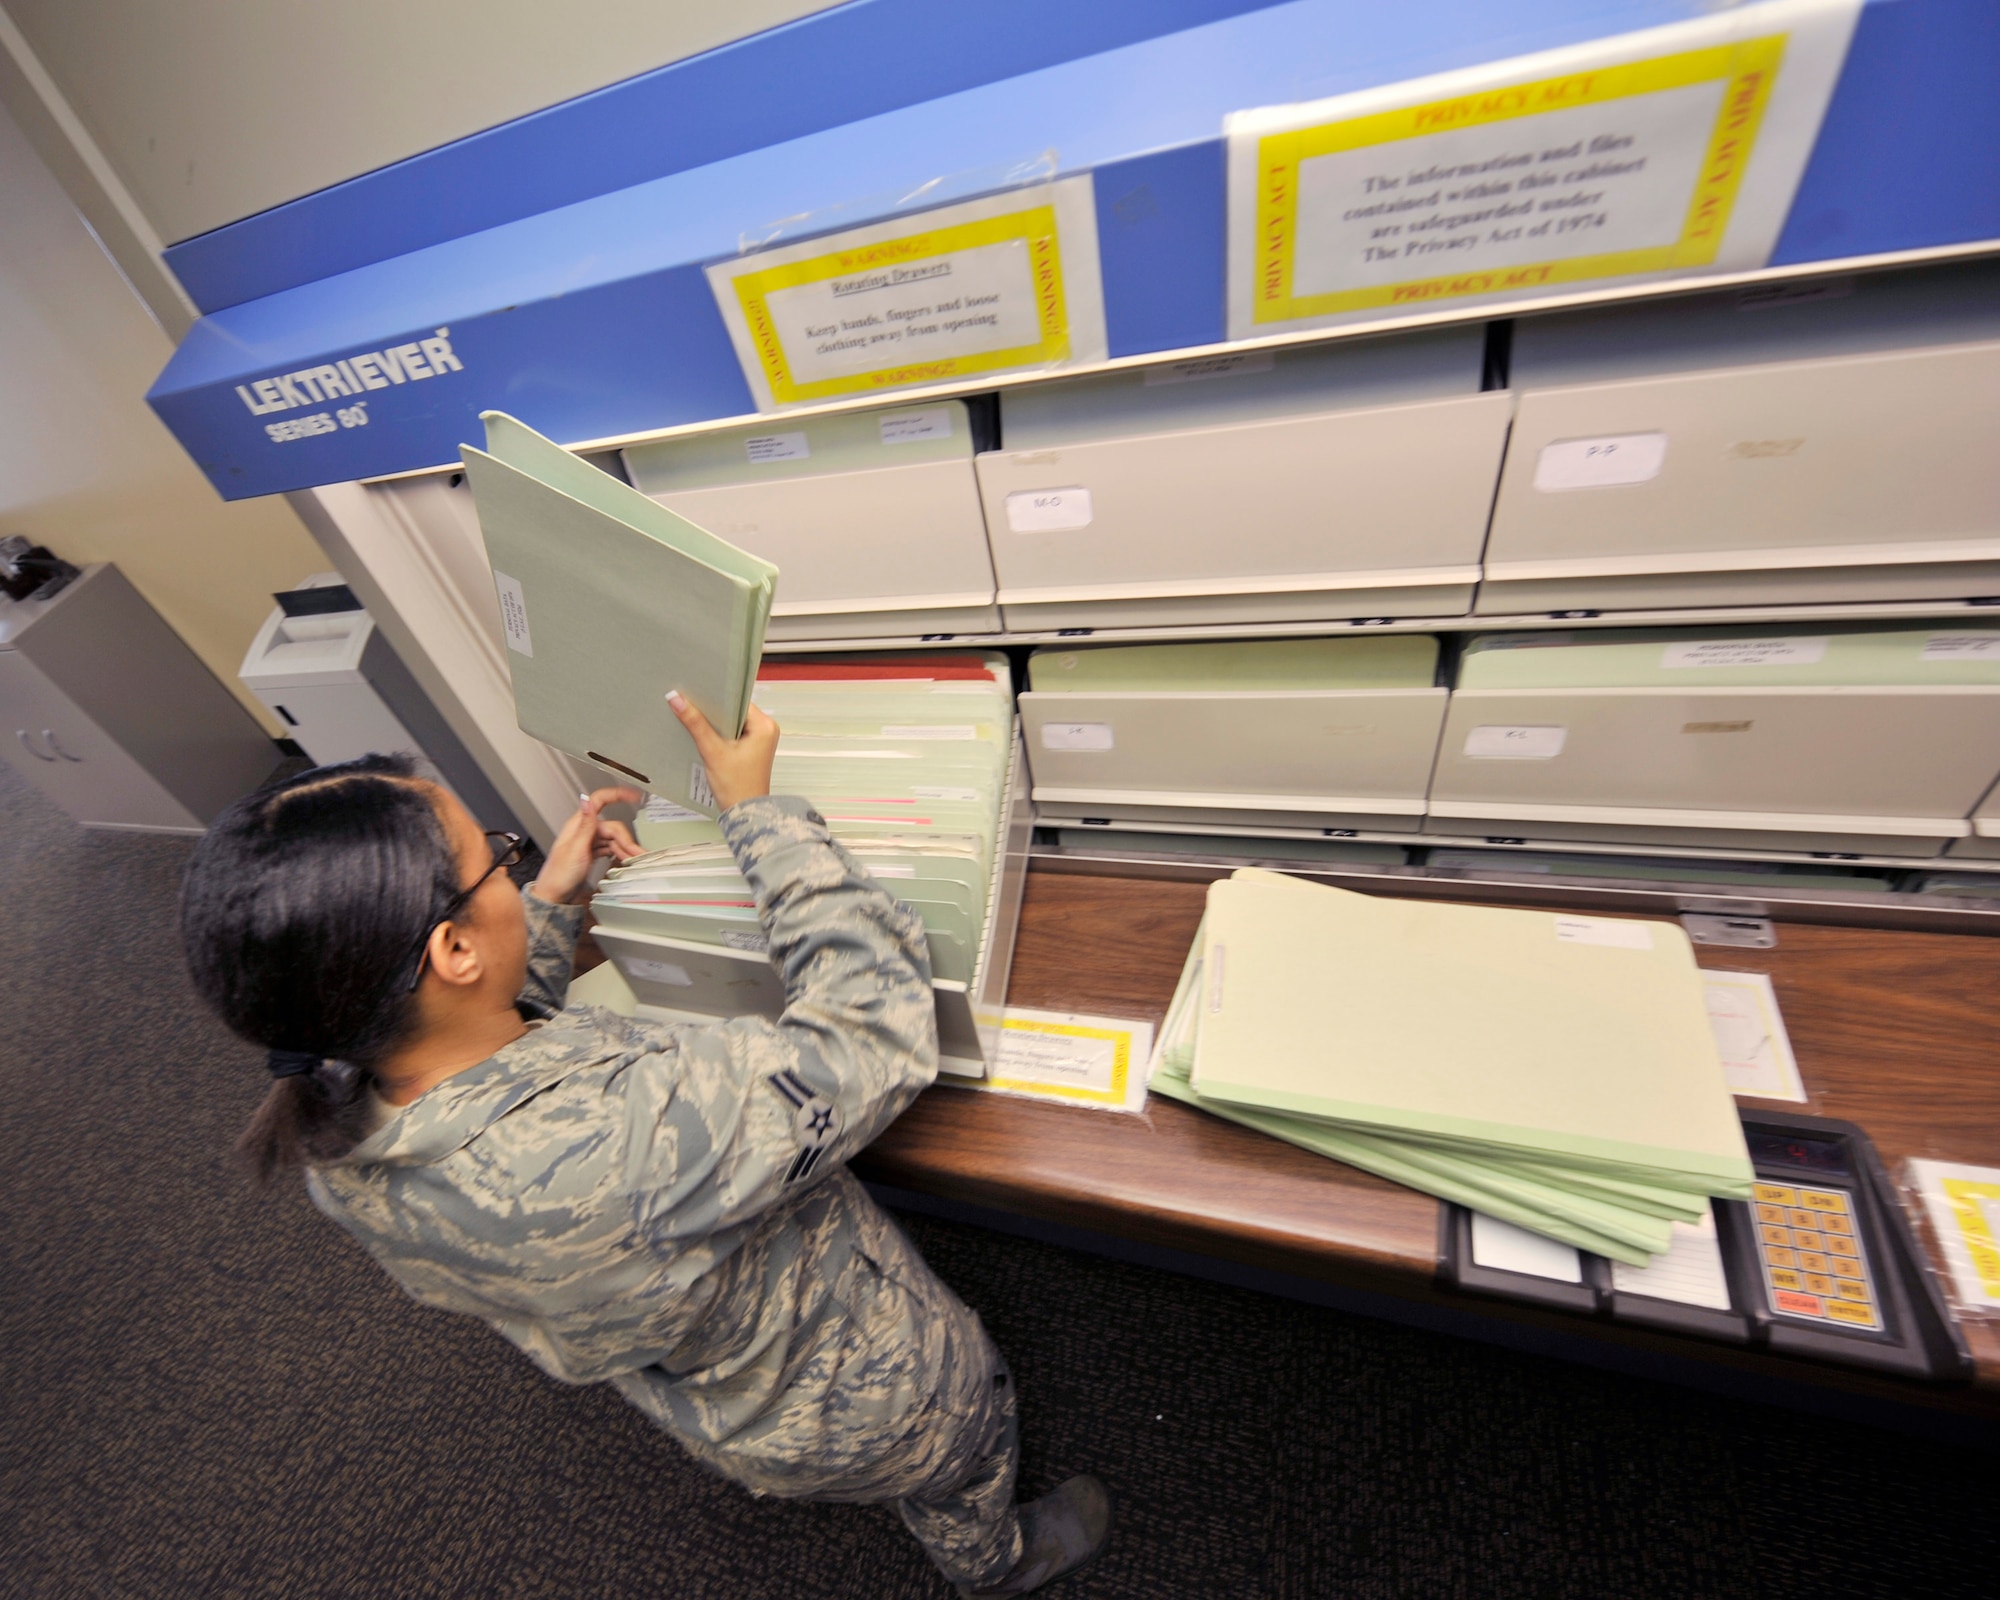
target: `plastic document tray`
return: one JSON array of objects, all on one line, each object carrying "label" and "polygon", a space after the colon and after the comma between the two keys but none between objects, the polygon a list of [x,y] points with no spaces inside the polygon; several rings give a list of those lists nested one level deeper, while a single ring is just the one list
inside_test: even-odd
[{"label": "plastic document tray", "polygon": [[1477,608],[1482,614],[1787,603],[1972,598],[2000,595],[2000,451],[1993,447],[1992,420],[2000,411],[2000,269],[1987,262],[1774,286],[1519,320],[1513,337],[1511,377],[1518,399]]},{"label": "plastic document tray", "polygon": [[974,443],[967,406],[956,399],[880,411],[770,420],[757,425],[626,447],[623,458],[633,485],[665,506],[780,567],[784,577],[766,634],[772,640],[865,638],[997,631],[1000,621],[973,463]]},{"label": "plastic document tray", "polygon": [[[941,1072],[958,1076],[984,1077],[997,1048],[1025,880],[1033,823],[1017,726],[1001,812],[985,923],[972,983],[935,982]],[[697,1020],[743,1015],[780,1016],[784,1007],[784,989],[767,955],[601,926],[593,927],[592,935],[621,972],[640,1003]]]},{"label": "plastic document tray", "polygon": [[2000,754],[2000,628],[1939,625],[1863,631],[1826,626],[1496,635],[1475,638],[1461,661],[1430,790],[1430,832],[1451,835],[1932,857],[1974,832],[1968,816],[1992,782]]},{"label": "plastic document tray", "polygon": [[1741,1119],[1758,1178],[1752,1202],[1714,1201],[1716,1228],[1730,1306],[1723,1310],[1619,1291],[1611,1262],[1579,1251],[1580,1282],[1571,1283],[1474,1264],[1471,1213],[1457,1204],[1441,1207],[1440,1280],[1450,1288],[1933,1382],[1967,1382],[1974,1369],[1966,1345],[1874,1148],[1861,1128],[1845,1121],[1758,1111]]},{"label": "plastic document tray", "polygon": [[1002,448],[977,459],[1004,620],[1015,629],[1462,615],[1468,610],[1512,403],[1506,393],[1480,393],[1484,335],[1471,327],[1276,352],[1257,352],[1009,389],[1001,395]]},{"label": "plastic document tray", "polygon": [[[1049,823],[1202,827],[1220,825],[1414,832],[1419,826],[1448,694],[1433,682],[1437,647],[1428,636],[1404,635],[1237,648],[1318,651],[1329,658],[1321,679],[1337,679],[1341,660],[1380,657],[1385,670],[1353,672],[1354,686],[1220,688],[1228,672],[1201,673],[1200,663],[1232,648],[1206,645],[1147,647],[1098,654],[1167,658],[1174,668],[1136,681],[1161,685],[1179,668],[1199,687],[1126,688],[1108,684],[1046,692],[1039,685],[1059,672],[1036,673],[1037,687],[1019,698],[1038,818]],[[1048,651],[1036,656],[1035,667],[1086,658],[1086,652]]]}]

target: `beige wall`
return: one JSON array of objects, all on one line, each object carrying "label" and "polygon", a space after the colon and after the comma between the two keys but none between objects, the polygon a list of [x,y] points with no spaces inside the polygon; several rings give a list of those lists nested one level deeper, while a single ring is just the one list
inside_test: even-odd
[{"label": "beige wall", "polygon": [[176,241],[530,112],[830,6],[835,0],[323,0],[0,0],[69,105],[162,240]]},{"label": "beige wall", "polygon": [[75,563],[113,560],[272,733],[279,730],[235,679],[243,655],[271,607],[270,594],[329,564],[282,500],[223,503],[146,405],[142,396],[171,353],[169,342],[12,120],[0,111],[0,438],[0,535],[24,533]]}]

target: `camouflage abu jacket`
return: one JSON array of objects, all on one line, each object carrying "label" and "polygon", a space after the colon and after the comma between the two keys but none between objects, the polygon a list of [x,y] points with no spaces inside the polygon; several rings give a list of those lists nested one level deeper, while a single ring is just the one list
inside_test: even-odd
[{"label": "camouflage abu jacket", "polygon": [[936,1076],[935,1015],[921,925],[836,844],[804,800],[767,797],[738,805],[722,819],[726,836],[753,890],[789,1000],[783,1017],[673,1026],[564,1003],[582,908],[548,906],[529,894],[530,962],[523,1007],[548,1019],[486,1061],[430,1089],[346,1156],[309,1172],[310,1193],[419,1302],[481,1317],[563,1382],[610,1381],[702,1457],[755,1488],[803,1494],[828,1487],[845,1452],[864,1459],[869,1439],[904,1430],[959,1382],[926,1322],[924,1299],[855,1275],[908,1249],[844,1166]]}]

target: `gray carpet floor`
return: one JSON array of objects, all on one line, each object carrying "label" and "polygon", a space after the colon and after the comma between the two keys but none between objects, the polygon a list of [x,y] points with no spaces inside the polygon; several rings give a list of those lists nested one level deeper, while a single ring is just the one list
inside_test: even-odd
[{"label": "gray carpet floor", "polygon": [[[174,936],[174,902],[187,841],[83,832],[0,767],[0,1538],[0,1595],[44,1597],[661,1597],[665,1600],[941,1597],[946,1592],[886,1510],[763,1503],[698,1470],[610,1392],[555,1385],[483,1327],[409,1304],[292,1186],[260,1195],[233,1169],[228,1147],[263,1087],[256,1052],[232,1040],[191,1000]],[[1125,1508],[1117,1544],[1095,1568],[1051,1592],[1061,1600],[1244,1597],[1974,1597],[2000,1592],[1994,1457],[1507,1353],[923,1218],[907,1219],[926,1256],[983,1314],[1019,1374],[1028,1491],[1088,1468],[1112,1481]]]}]

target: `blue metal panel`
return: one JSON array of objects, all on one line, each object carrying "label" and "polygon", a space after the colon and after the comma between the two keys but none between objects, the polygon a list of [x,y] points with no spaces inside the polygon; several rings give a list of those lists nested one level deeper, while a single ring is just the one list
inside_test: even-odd
[{"label": "blue metal panel", "polygon": [[[1108,206],[1145,189],[1158,212],[1111,236],[1104,293],[1117,354],[1220,339],[1221,119],[1235,108],[1305,99],[1678,19],[1707,10],[1707,0],[1411,0],[1393,9],[1360,0],[1298,0],[1040,70],[625,188],[226,308],[197,323],[148,397],[225,498],[239,498],[450,461],[480,408],[501,405],[557,439],[590,438],[748,411],[750,402],[699,269],[790,216],[824,229],[867,221],[928,182],[927,206],[994,186],[995,175],[1053,150],[1062,173],[1104,170]],[[464,370],[366,394],[368,424],[274,443],[264,429],[290,417],[349,409],[345,400],[270,417],[252,415],[236,386],[426,336],[445,326]]]},{"label": "blue metal panel", "polygon": [[955,0],[856,0],[550,108],[171,246],[164,258],[204,313],[754,149],[1060,63],[1271,6],[1280,0],[1035,0],[967,5]]},{"label": "blue metal panel", "polygon": [[2000,4],[1985,0],[1875,0],[1864,10],[1812,157],[1772,259],[1775,266],[2000,238]]},{"label": "blue metal panel", "polygon": [[[748,411],[751,402],[700,269],[789,217],[788,236],[855,225],[895,211],[901,197],[928,183],[925,206],[994,188],[1000,174],[1052,151],[1057,171],[1094,174],[1111,353],[1127,356],[1223,338],[1224,114],[1243,107],[1314,98],[1678,19],[1713,9],[1706,0],[1318,0],[1297,0],[1021,74],[542,211],[231,306],[200,321],[149,397],[227,499],[432,465],[452,458],[483,407],[502,406],[557,439],[601,437]],[[1777,258],[1782,262],[2000,236],[1989,69],[1995,26],[1992,0],[1871,0]],[[368,391],[366,424],[275,443],[265,426],[312,410],[252,416],[236,386],[437,334],[444,327],[463,370]],[[1931,178],[1901,181],[1927,161]]]},{"label": "blue metal panel", "polygon": [[[1116,356],[1133,355],[1220,341],[1225,333],[1225,235],[1223,210],[1214,200],[1224,189],[1225,144],[1219,139],[1100,166],[1093,176],[1110,351]],[[1172,273],[1157,270],[1163,260],[1176,263]]]}]

